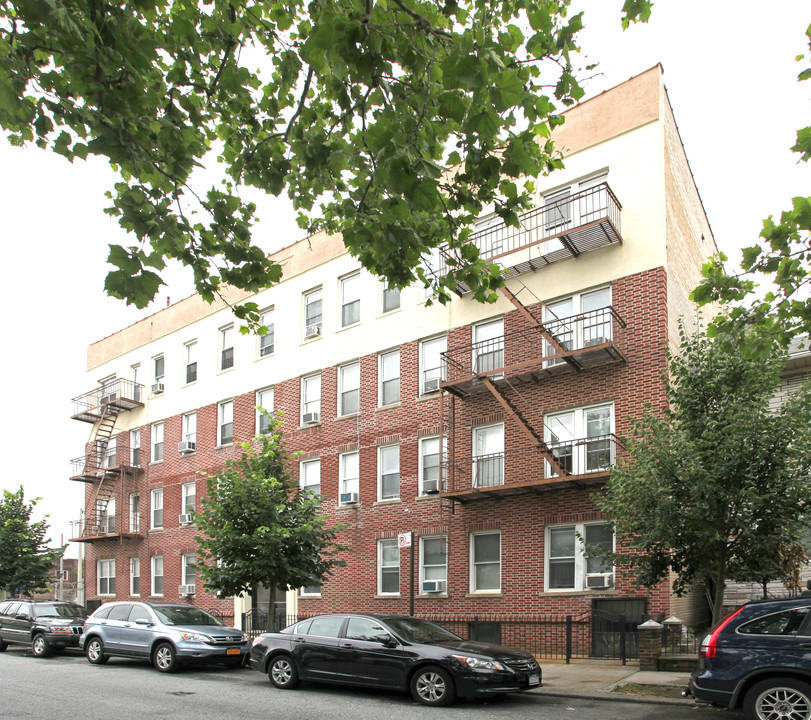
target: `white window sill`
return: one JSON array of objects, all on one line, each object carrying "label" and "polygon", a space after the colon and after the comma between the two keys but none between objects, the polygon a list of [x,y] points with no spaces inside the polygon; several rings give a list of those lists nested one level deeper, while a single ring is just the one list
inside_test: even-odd
[{"label": "white window sill", "polygon": [[400,592],[395,594],[379,594],[373,595],[374,599],[397,599],[401,598]]},{"label": "white window sill", "polygon": [[373,507],[381,506],[385,506],[396,505],[402,504],[402,498],[398,497],[395,498],[380,499],[373,503]]},{"label": "white window sill", "polygon": [[401,401],[397,401],[386,405],[378,406],[375,411],[383,411],[395,408],[401,407],[402,404]]},{"label": "white window sill", "polygon": [[337,421],[359,417],[361,414],[360,410],[359,412],[349,413],[344,415],[340,415],[336,417],[336,421]]},{"label": "white window sill", "polygon": [[504,597],[501,590],[494,591],[471,591],[464,596],[469,599],[482,598],[500,598]]}]

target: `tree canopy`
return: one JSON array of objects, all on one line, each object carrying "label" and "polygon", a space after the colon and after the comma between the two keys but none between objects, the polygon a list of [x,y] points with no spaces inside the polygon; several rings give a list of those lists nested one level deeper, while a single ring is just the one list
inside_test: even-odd
[{"label": "tree canopy", "polygon": [[52,576],[54,561],[62,555],[64,549],[52,549],[47,546],[48,525],[45,519],[37,522],[31,522],[31,516],[37,499],[25,503],[23,487],[14,492],[4,489],[0,505],[0,589],[13,595],[29,596],[34,593],[47,590]]},{"label": "tree canopy", "polygon": [[[302,229],[341,233],[347,249],[370,271],[401,287],[416,281],[432,284],[443,301],[458,280],[467,283],[478,300],[491,300],[502,279],[498,270],[489,268],[469,241],[471,221],[491,207],[511,226],[531,199],[532,179],[561,165],[549,135],[562,120],[559,110],[583,96],[571,64],[583,13],[569,15],[570,0],[505,0],[501,2],[410,0],[203,0],[184,2],[165,0],[9,0],[0,5],[0,124],[14,144],[33,142],[73,160],[95,155],[106,158],[121,178],[111,190],[109,212],[133,238],[130,247],[111,245],[106,291],[142,308],[156,295],[166,260],[175,259],[192,269],[198,293],[210,302],[224,283],[254,292],[278,280],[282,272],[254,243],[256,207],[240,195],[246,187],[292,198]],[[422,262],[448,243],[447,278],[427,275]],[[622,24],[648,19],[650,0],[624,0]],[[222,168],[222,178],[203,193],[193,172],[202,166]],[[255,321],[255,308],[249,304],[239,307],[237,315]]]},{"label": "tree canopy", "polygon": [[336,556],[347,549],[336,541],[341,525],[328,526],[318,495],[301,488],[291,477],[290,466],[292,459],[285,449],[278,420],[273,418],[266,434],[258,435],[252,443],[242,443],[243,453],[239,461],[228,461],[224,470],[207,478],[208,492],[195,519],[199,531],[197,567],[205,582],[207,591],[224,596],[251,593],[259,584],[271,588],[296,588],[317,585],[345,562]]},{"label": "tree canopy", "polygon": [[721,618],[725,582],[729,577],[745,580],[784,577],[778,562],[764,556],[795,546],[802,537],[811,509],[811,395],[808,388],[791,396],[780,408],[773,408],[773,398],[785,360],[772,343],[769,356],[759,360],[739,350],[744,343],[765,341],[742,333],[721,343],[702,334],[686,335],[683,330],[679,354],[669,358],[668,409],[653,408],[634,422],[627,442],[628,456],[613,469],[604,493],[594,498],[603,512],[614,521],[620,551],[614,555],[615,561],[629,566],[641,584],[652,587],[668,576],[671,569],[677,573],[674,590],[681,595],[695,582],[710,578],[714,589],[714,622]]}]

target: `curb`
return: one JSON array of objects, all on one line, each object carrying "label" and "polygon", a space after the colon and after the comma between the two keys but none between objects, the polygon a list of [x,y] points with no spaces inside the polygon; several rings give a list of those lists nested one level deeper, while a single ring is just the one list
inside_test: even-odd
[{"label": "curb", "polygon": [[544,696],[596,700],[603,700],[611,702],[629,702],[638,704],[681,705],[689,707],[697,707],[697,703],[691,698],[678,699],[653,696],[645,696],[608,692],[583,692],[560,690],[547,690],[543,688],[533,693],[536,697]]}]

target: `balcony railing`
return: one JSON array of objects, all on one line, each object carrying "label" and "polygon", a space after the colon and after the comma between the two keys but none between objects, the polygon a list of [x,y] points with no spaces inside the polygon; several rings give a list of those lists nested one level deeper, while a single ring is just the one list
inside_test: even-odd
[{"label": "balcony railing", "polygon": [[548,460],[548,456],[542,447],[523,448],[476,456],[446,460],[447,478],[442,494],[462,501],[495,495],[520,494],[569,485],[573,482],[580,484],[603,481],[607,478],[610,468],[616,461],[617,447],[623,447],[614,433],[578,439],[550,441],[546,443],[548,451],[563,474],[558,475]]},{"label": "balcony railing", "polygon": [[[448,350],[443,355],[443,386],[452,390],[483,375],[496,379],[504,375],[511,376],[542,372],[565,363],[565,358],[571,358],[582,365],[596,364],[602,361],[620,360],[625,356],[621,348],[626,323],[611,306],[569,317],[551,320],[538,326]],[[559,351],[550,341],[550,336],[561,346]]]},{"label": "balcony railing", "polygon": [[142,384],[123,379],[117,379],[105,383],[92,390],[72,399],[73,409],[72,418],[83,421],[94,423],[100,419],[105,407],[109,406],[120,412],[143,406],[144,389]]},{"label": "balcony railing", "polygon": [[[70,479],[90,482],[97,480],[109,474],[115,474],[121,468],[138,468],[137,459],[125,446],[101,452],[91,452],[86,455],[74,459],[70,461],[71,466]],[[136,448],[139,457],[140,450]]]},{"label": "balcony railing", "polygon": [[138,515],[130,516],[128,528],[123,527],[123,521],[112,514],[98,513],[70,523],[72,536],[70,541],[87,542],[107,539],[124,535],[140,535],[140,524]]}]

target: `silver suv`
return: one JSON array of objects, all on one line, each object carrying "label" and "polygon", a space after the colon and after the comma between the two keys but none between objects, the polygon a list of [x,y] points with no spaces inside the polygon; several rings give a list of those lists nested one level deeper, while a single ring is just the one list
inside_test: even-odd
[{"label": "silver suv", "polygon": [[89,663],[101,665],[113,656],[141,658],[150,661],[160,672],[176,672],[181,664],[201,663],[219,663],[234,667],[242,665],[250,649],[249,638],[239,630],[225,626],[222,622],[204,610],[188,604],[133,602],[106,602],[85,621],[82,644]]}]

